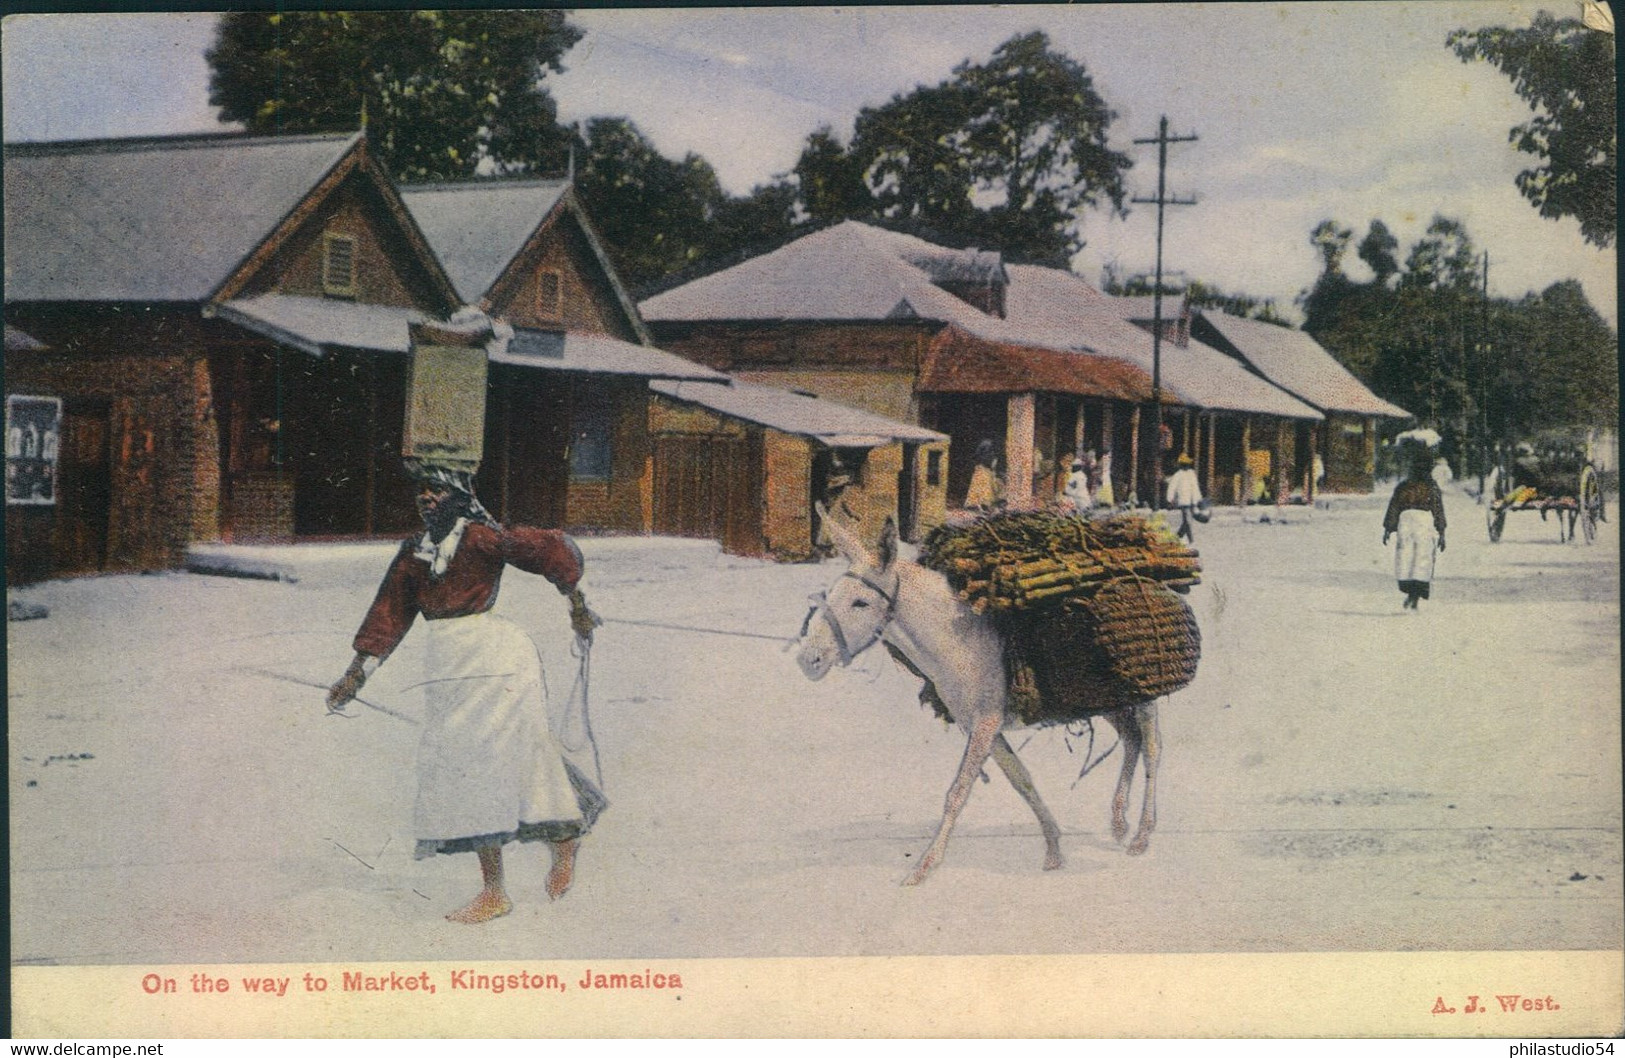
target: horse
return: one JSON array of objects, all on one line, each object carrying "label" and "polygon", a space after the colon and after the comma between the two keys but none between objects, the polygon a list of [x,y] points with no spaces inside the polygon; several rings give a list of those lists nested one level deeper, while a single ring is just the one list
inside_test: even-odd
[{"label": "horse", "polygon": [[[808,680],[819,681],[838,664],[844,666],[878,643],[885,642],[929,682],[967,741],[962,761],[947,794],[942,818],[933,840],[903,885],[918,885],[943,861],[951,832],[990,756],[1036,816],[1045,844],[1044,871],[1061,868],[1060,829],[1003,732],[1023,726],[1008,707],[1005,661],[1000,635],[992,621],[964,604],[943,574],[899,557],[897,525],[888,517],[874,551],[819,505],[817,509],[835,548],[849,566],[817,600],[800,636],[797,663]],[[1099,714],[1115,728],[1124,753],[1111,808],[1112,834],[1120,843],[1128,834],[1127,809],[1133,776],[1141,759],[1145,766],[1144,792],[1138,828],[1126,851],[1132,856],[1145,853],[1156,822],[1156,775],[1160,752],[1155,699],[1103,709]]]}]

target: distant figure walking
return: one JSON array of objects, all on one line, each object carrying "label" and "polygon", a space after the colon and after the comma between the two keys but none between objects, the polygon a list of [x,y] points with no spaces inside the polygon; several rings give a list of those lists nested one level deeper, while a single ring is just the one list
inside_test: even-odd
[{"label": "distant figure walking", "polygon": [[1193,458],[1183,452],[1177,459],[1175,473],[1169,477],[1165,489],[1167,506],[1181,510],[1182,522],[1177,532],[1179,536],[1193,543],[1192,517],[1194,509],[1203,501],[1199,483],[1193,467]]},{"label": "distant figure walking", "polygon": [[1000,497],[999,483],[995,469],[994,443],[989,439],[983,439],[978,444],[975,457],[975,465],[963,505],[968,509],[989,510],[996,506]]},{"label": "distant figure walking", "polygon": [[1400,591],[1406,595],[1402,608],[1416,610],[1420,599],[1429,598],[1431,581],[1434,574],[1436,553],[1444,551],[1446,521],[1441,491],[1432,474],[1433,466],[1430,449],[1423,443],[1421,451],[1413,453],[1407,477],[1396,488],[1385,514],[1383,542],[1386,547],[1391,536],[1398,535],[1395,556],[1395,574]]}]

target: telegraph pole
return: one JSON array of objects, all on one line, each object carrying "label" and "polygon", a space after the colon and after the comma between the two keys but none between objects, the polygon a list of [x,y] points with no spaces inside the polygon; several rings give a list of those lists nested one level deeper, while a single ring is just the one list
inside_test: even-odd
[{"label": "telegraph pole", "polygon": [[1153,407],[1153,434],[1155,438],[1153,449],[1153,492],[1150,503],[1154,510],[1162,507],[1163,458],[1161,447],[1163,424],[1160,366],[1161,359],[1164,209],[1169,205],[1195,205],[1195,198],[1181,199],[1167,197],[1165,182],[1168,143],[1197,141],[1197,135],[1169,136],[1167,116],[1163,115],[1160,120],[1158,135],[1153,138],[1135,139],[1133,143],[1141,145],[1154,143],[1158,145],[1158,175],[1157,194],[1154,199],[1134,198],[1135,203],[1155,204],[1157,208],[1156,271],[1154,290],[1152,403]]},{"label": "telegraph pole", "polygon": [[1491,457],[1492,447],[1489,434],[1488,419],[1488,403],[1491,385],[1490,378],[1490,350],[1491,346],[1488,319],[1488,278],[1490,255],[1486,249],[1483,256],[1483,264],[1480,309],[1479,374],[1479,435],[1480,445],[1479,474],[1479,503],[1487,503],[1488,499],[1484,495],[1485,465]]}]

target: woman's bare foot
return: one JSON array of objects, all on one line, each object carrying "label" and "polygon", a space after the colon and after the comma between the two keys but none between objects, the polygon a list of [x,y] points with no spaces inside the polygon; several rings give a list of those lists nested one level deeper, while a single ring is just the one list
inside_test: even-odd
[{"label": "woman's bare foot", "polygon": [[501,889],[493,890],[488,888],[482,890],[468,905],[445,916],[448,921],[463,924],[480,924],[506,915],[512,911],[512,903]]},{"label": "woman's bare foot", "polygon": [[546,890],[551,900],[559,900],[569,889],[573,880],[573,871],[576,852],[579,845],[579,838],[551,843],[552,853],[552,866],[546,879]]}]

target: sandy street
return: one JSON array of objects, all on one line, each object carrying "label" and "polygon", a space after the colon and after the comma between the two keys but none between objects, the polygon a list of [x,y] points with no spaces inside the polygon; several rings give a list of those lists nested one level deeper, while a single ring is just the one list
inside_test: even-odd
[{"label": "sandy street", "polygon": [[[1017,732],[1012,739],[1064,829],[1065,868],[1045,874],[1036,823],[1001,775],[977,786],[941,869],[917,890],[898,886],[931,834],[964,741],[915,702],[915,681],[877,650],[815,685],[802,678],[788,649],[814,592],[841,572],[839,562],[784,566],[720,555],[713,543],[652,539],[586,539],[588,598],[607,619],[591,658],[591,705],[611,807],[584,846],[576,888],[554,905],[544,896],[545,847],[509,852],[513,915],[478,929],[441,920],[477,887],[471,856],[413,861],[410,827],[421,638],[416,632],[367,687],[350,720],[324,716],[322,689],[344,670],[352,635],[392,550],[388,544],[264,550],[252,558],[291,564],[297,583],[182,573],[58,581],[22,592],[51,616],[9,625],[12,959],[22,965],[349,960],[1049,953],[1618,949],[1622,927],[1618,521],[1607,522],[1596,544],[1558,543],[1556,526],[1520,512],[1493,546],[1472,498],[1448,489],[1449,538],[1432,599],[1405,613],[1380,538],[1383,493],[1276,524],[1245,523],[1229,511],[1198,530],[1206,577],[1192,595],[1205,638],[1198,681],[1161,705],[1160,823],[1147,856],[1124,856],[1107,827],[1116,755],[1079,781],[1091,743],[1084,729]],[[566,694],[573,676],[564,603],[544,582],[510,571],[499,606],[543,643],[553,695]],[[1092,753],[1112,746],[1110,728],[1098,724]]]}]

